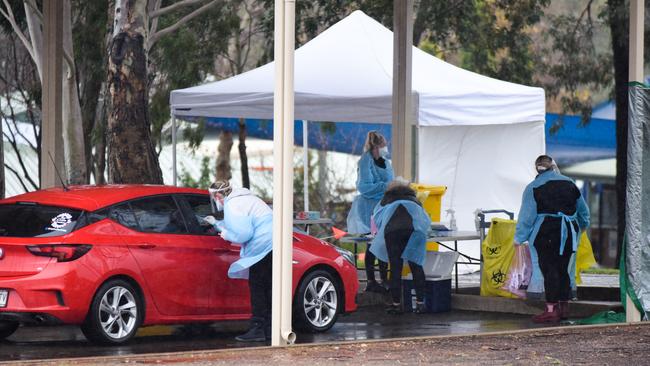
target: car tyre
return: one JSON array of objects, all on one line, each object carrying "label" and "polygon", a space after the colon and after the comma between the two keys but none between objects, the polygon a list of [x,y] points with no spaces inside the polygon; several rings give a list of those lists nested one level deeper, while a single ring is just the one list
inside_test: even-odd
[{"label": "car tyre", "polygon": [[0,321],[0,340],[4,340],[10,336],[17,330],[19,326],[19,322],[9,321]]},{"label": "car tyre", "polygon": [[341,305],[342,293],[339,282],[335,279],[333,275],[324,270],[316,270],[306,275],[301,282],[296,293],[294,302],[295,314],[295,324],[296,328],[312,332],[323,332],[328,330],[336,323]]},{"label": "car tyre", "polygon": [[131,284],[123,280],[115,279],[104,283],[95,294],[86,319],[81,328],[87,339],[94,343],[106,345],[118,345],[129,341],[136,333],[142,322],[144,309],[141,297]]}]

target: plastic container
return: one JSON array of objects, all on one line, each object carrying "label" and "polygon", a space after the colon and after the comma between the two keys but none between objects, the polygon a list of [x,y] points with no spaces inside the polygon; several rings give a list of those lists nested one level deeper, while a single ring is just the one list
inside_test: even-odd
[{"label": "plastic container", "polygon": [[[450,311],[451,309],[451,278],[441,278],[433,280],[428,280],[425,282],[424,297],[424,302],[427,312],[436,313]],[[414,311],[416,304],[416,296],[413,280],[403,280],[403,307],[405,312]]]},{"label": "plastic container", "polygon": [[437,186],[414,183],[410,186],[418,193],[418,197],[421,201],[425,210],[429,215],[432,222],[437,222],[441,221],[441,203],[442,197],[446,191],[447,187],[445,186]]},{"label": "plastic container", "polygon": [[[449,278],[453,270],[459,255],[459,253],[454,251],[443,252],[435,251],[428,251],[423,267],[426,279],[428,280],[432,279]],[[412,275],[408,265],[404,265],[402,273],[402,279],[412,279]]]},{"label": "plastic container", "polygon": [[[417,193],[418,198],[422,203],[425,210],[429,215],[432,222],[439,222],[441,218],[441,203],[442,197],[446,191],[446,186],[437,186],[412,183],[411,186]],[[439,251],[439,246],[437,242],[431,241],[433,242],[427,242],[427,251]]]}]

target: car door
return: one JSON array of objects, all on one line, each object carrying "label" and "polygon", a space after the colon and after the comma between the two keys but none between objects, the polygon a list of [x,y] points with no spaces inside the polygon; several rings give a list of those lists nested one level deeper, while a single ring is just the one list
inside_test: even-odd
[{"label": "car door", "polygon": [[219,237],[213,227],[202,220],[206,215],[213,215],[208,195],[191,194],[177,195],[183,208],[190,232],[194,233],[197,239],[213,250],[211,267],[213,271],[212,291],[210,303],[216,313],[223,314],[242,314],[250,312],[249,291],[247,280],[231,279],[227,275],[230,265],[238,259],[240,246],[232,244]]},{"label": "car door", "polygon": [[196,240],[196,236],[190,234],[177,202],[170,195],[160,195],[133,200],[111,208],[111,218],[123,225],[123,237],[137,262],[156,307],[161,314],[169,316],[204,315],[212,313],[210,298],[212,291],[211,284],[213,277],[213,248],[204,241]]}]

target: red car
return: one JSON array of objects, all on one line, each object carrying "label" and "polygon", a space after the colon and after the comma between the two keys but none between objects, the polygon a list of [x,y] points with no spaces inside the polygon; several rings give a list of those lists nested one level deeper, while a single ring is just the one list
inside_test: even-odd
[{"label": "red car", "polygon": [[[217,236],[211,226],[203,226],[201,218],[212,213],[207,191],[181,187],[135,185],[105,185],[47,189],[0,200],[0,341],[14,333],[20,323],[49,323],[78,324],[88,339],[97,343],[120,344],[132,338],[141,325],[207,322],[222,320],[245,319],[250,317],[249,292],[246,280],[228,279],[227,272],[230,264],[238,259],[240,247]],[[335,323],[339,314],[356,310],[357,276],[351,253],[316,238],[296,232],[294,236],[293,272],[294,314],[295,325],[310,331],[325,331]]]}]

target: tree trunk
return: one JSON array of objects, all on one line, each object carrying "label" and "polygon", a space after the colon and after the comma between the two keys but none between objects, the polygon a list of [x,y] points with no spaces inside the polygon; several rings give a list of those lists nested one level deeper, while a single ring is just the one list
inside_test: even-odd
[{"label": "tree trunk", "polygon": [[[81,109],[74,61],[72,65],[65,63],[63,77],[63,92],[62,101],[63,105],[62,112],[63,118],[62,122],[63,134],[65,169],[69,184],[87,184],[88,180],[83,127],[81,115]],[[63,0],[63,17],[65,20],[63,24],[63,49],[72,59],[74,56],[72,37],[72,17],[70,0]]]},{"label": "tree trunk", "polygon": [[24,2],[24,6],[29,35],[32,45],[34,59],[33,59],[40,80],[42,83],[42,60],[43,62],[42,53],[43,43],[42,22],[32,7],[26,2]]},{"label": "tree trunk", "polygon": [[109,183],[138,183],[163,184],[162,174],[151,138],[148,108],[147,59],[144,48],[147,36],[146,29],[146,0],[115,1],[115,27],[110,47],[108,71],[108,81],[110,100],[107,130],[108,163]]},{"label": "tree trunk", "polygon": [[625,215],[626,203],[627,175],[627,149],[628,127],[628,109],[629,39],[628,31],[629,23],[629,16],[626,1],[622,0],[608,0],[609,21],[612,43],[614,65],[615,83],[616,127],[616,140],[617,144],[616,159],[617,227],[617,254],[616,265],[620,264],[620,256],[626,225]]},{"label": "tree trunk", "polygon": [[230,159],[230,154],[233,143],[233,139],[232,132],[222,131],[220,135],[220,141],[218,149],[218,154],[216,168],[216,180],[230,180],[232,177]]},{"label": "tree trunk", "polygon": [[250,182],[248,165],[246,147],[246,139],[247,133],[245,121],[242,117],[239,120],[239,142],[238,146],[241,164],[242,186],[246,188],[250,188]]},{"label": "tree trunk", "polygon": [[328,192],[328,183],[327,160],[327,151],[323,150],[318,150],[318,198],[320,205],[320,211],[327,213],[328,211],[328,202],[327,197],[332,197],[332,192]]},{"label": "tree trunk", "polygon": [[95,145],[95,151],[93,167],[94,169],[95,184],[101,185],[102,184],[106,184],[105,174],[106,168],[106,112],[107,109],[106,104],[106,84],[102,84],[100,92],[100,97],[96,106],[94,121],[95,121],[92,132],[96,138]]}]

